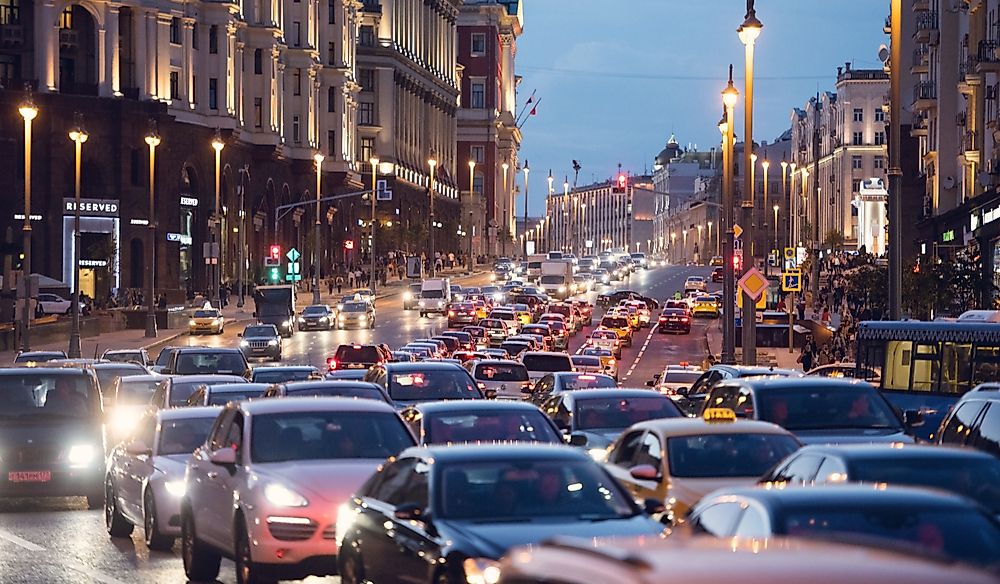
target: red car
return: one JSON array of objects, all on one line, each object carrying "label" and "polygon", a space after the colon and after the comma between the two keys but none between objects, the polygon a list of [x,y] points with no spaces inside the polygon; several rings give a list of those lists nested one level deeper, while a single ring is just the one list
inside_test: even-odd
[{"label": "red car", "polygon": [[468,325],[478,323],[478,318],[476,308],[472,302],[463,302],[450,304],[447,314],[447,327],[454,328],[460,325]]},{"label": "red car", "polygon": [[716,267],[713,271],[711,277],[711,281],[714,283],[719,283],[723,282],[724,276],[723,267]]}]

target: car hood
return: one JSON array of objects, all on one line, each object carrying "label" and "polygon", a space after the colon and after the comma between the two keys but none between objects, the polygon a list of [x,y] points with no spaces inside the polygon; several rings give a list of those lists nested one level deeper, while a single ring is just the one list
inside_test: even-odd
[{"label": "car hood", "polygon": [[254,470],[257,479],[264,482],[280,482],[300,492],[311,501],[322,500],[332,504],[339,504],[350,498],[354,493],[384,461],[384,459],[344,459],[340,460],[310,461],[292,461],[276,463],[256,464]]},{"label": "car hood", "polygon": [[584,431],[578,430],[573,432],[574,435],[581,435],[587,437],[587,442],[586,446],[588,449],[595,448],[606,448],[620,436],[624,429],[599,429]]},{"label": "car hood", "polygon": [[809,430],[792,431],[804,444],[843,444],[866,443],[888,443],[893,442],[914,443],[914,438],[906,434],[903,430],[897,428],[889,429],[867,428],[850,429],[841,428],[837,429]]},{"label": "car hood", "polygon": [[0,419],[0,459],[7,451],[25,447],[51,449],[55,448],[68,450],[73,444],[91,444],[103,450],[103,439],[100,425],[94,418],[84,418],[80,419],[56,417],[47,418],[41,417],[24,417],[15,419]]},{"label": "car hood", "polygon": [[646,535],[654,536],[663,532],[663,526],[646,516],[640,514],[629,518],[593,522],[569,518],[557,518],[549,520],[535,520],[518,523],[492,523],[480,524],[468,521],[442,520],[436,522],[444,534],[467,554],[498,559],[513,547],[539,543],[548,539],[569,533],[581,538],[599,538],[630,537]]},{"label": "car hood", "polygon": [[163,455],[154,457],[153,464],[155,469],[164,474],[166,478],[170,479],[175,478],[183,478],[185,474],[187,462],[193,457],[189,454],[177,454],[173,455]]}]

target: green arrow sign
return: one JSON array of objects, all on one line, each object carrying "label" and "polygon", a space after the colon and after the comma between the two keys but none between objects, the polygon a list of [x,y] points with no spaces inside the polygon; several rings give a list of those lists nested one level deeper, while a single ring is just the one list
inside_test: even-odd
[{"label": "green arrow sign", "polygon": [[296,248],[291,248],[286,254],[286,258],[291,262],[296,262],[301,256],[300,252]]}]

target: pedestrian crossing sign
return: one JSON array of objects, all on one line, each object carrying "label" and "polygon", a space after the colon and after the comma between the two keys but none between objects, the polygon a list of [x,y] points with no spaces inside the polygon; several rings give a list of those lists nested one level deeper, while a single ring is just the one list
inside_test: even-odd
[{"label": "pedestrian crossing sign", "polygon": [[795,270],[793,271],[787,271],[782,274],[782,290],[786,292],[800,292],[802,288],[801,270]]}]

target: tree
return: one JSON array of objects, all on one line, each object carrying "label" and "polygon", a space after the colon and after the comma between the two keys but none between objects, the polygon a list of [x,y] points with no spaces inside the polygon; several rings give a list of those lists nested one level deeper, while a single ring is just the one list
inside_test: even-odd
[{"label": "tree", "polygon": [[824,237],[823,244],[824,248],[834,250],[838,250],[844,245],[845,239],[842,231],[835,229],[828,231]]}]

